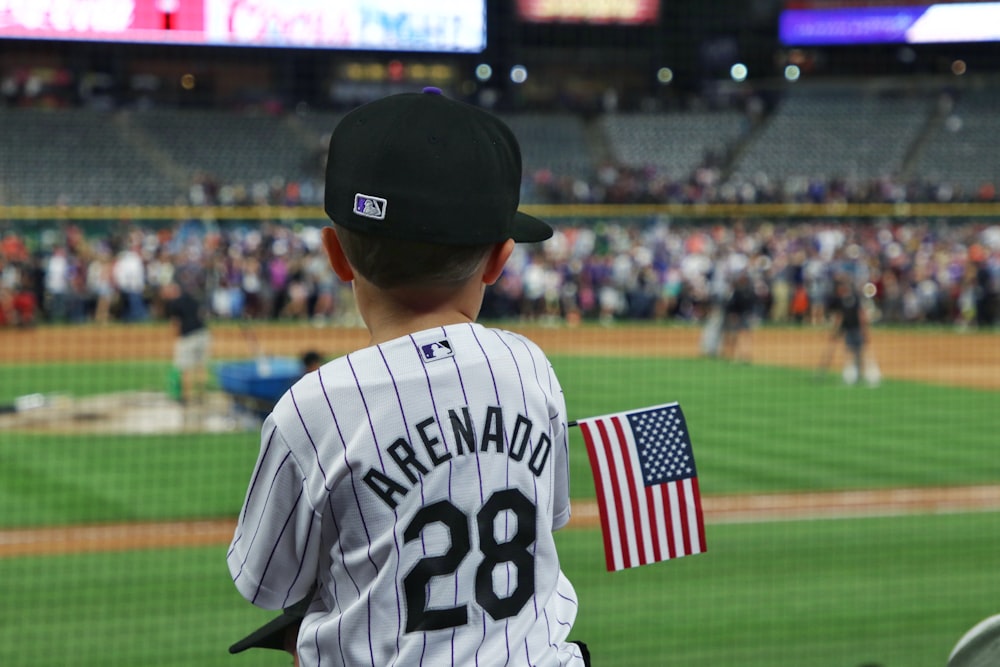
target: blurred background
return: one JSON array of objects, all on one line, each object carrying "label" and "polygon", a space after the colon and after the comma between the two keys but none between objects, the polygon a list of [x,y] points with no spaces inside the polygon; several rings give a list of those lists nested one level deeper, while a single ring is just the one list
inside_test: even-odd
[{"label": "blurred background", "polygon": [[[224,568],[224,554],[255,457],[260,418],[301,371],[299,356],[311,350],[328,359],[367,343],[350,291],[331,271],[320,248],[324,164],[330,131],[349,109],[372,99],[429,86],[498,114],[519,136],[523,153],[522,208],[554,223],[552,241],[518,249],[484,303],[483,318],[540,340],[562,379],[572,419],[679,399],[691,426],[706,509],[709,553],[611,575],[604,572],[599,530],[593,519],[559,535],[561,559],[582,600],[575,635],[591,644],[596,665],[939,667],[965,629],[998,610],[1000,373],[1000,3],[871,0],[0,0],[0,665],[287,665],[286,656],[266,652],[230,657],[224,648],[270,616],[239,599]],[[189,287],[205,312],[213,348],[195,400],[189,400],[173,356],[166,286]],[[843,341],[830,340],[834,285],[847,283],[871,327],[867,362],[852,369]],[[226,365],[257,373],[268,356],[292,369],[260,394],[226,384]],[[573,505],[592,508],[594,492],[583,444],[572,435]]]},{"label": "blurred background", "polygon": [[[829,289],[835,253],[849,253],[855,281],[874,283],[879,310],[892,320],[993,324],[996,314],[998,233],[987,222],[996,215],[1000,126],[996,116],[1000,64],[998,3],[859,2],[852,0],[657,1],[468,0],[417,5],[371,0],[336,3],[215,0],[6,1],[0,5],[0,218],[13,253],[25,238],[34,251],[7,258],[5,319],[15,319],[10,293],[31,293],[42,321],[88,320],[96,316],[95,286],[71,285],[52,311],[42,266],[57,245],[69,245],[66,264],[83,277],[98,255],[110,260],[131,242],[129,220],[172,239],[171,256],[185,243],[251,223],[281,252],[291,248],[303,272],[318,236],[284,240],[266,224],[283,217],[308,226],[322,225],[322,175],[329,132],[346,110],[375,97],[432,86],[503,116],[521,139],[524,162],[522,202],[568,229],[551,253],[586,257],[596,247],[630,245],[641,229],[657,275],[633,267],[627,285],[612,285],[622,315],[630,288],[643,303],[629,318],[675,315],[697,320],[712,289],[705,262],[670,274],[692,248],[658,250],[665,224],[724,222],[727,229],[768,222],[865,221],[867,228],[848,235],[800,225],[796,247],[764,253],[795,255],[755,271],[763,308],[770,311],[775,273],[792,272],[779,298],[779,320],[798,283],[806,286],[815,305]],[[930,254],[958,253],[921,268],[911,248],[935,220],[950,222]],[[222,271],[231,282],[266,268],[271,258],[262,256],[248,269],[231,265],[248,253],[241,249]],[[276,292],[253,317],[280,315],[289,297],[282,280]],[[244,315],[245,294],[220,295],[219,316]],[[661,289],[682,295],[654,312],[641,292]],[[634,227],[594,241],[594,221],[627,222]],[[305,275],[309,315],[316,315],[316,282],[332,278]],[[506,294],[501,284],[496,314],[508,314],[523,293]],[[913,234],[884,229],[901,214],[918,226]],[[700,254],[718,258],[717,240],[694,240]],[[74,235],[104,238],[85,253],[74,246]],[[156,263],[158,240],[145,246],[143,261]],[[594,207],[639,204],[653,208],[600,209]],[[574,269],[575,290],[589,289]],[[324,300],[318,317],[326,319],[332,306]],[[151,272],[149,290],[166,279]],[[600,315],[596,302],[582,314]]]},{"label": "blurred background", "polygon": [[[222,203],[260,198],[254,187],[275,179],[299,183],[298,199],[317,202],[314,182],[321,166],[322,138],[343,110],[382,95],[437,85],[450,95],[512,116],[525,146],[527,200],[757,201],[821,195],[798,191],[808,179],[836,180],[847,196],[880,201],[994,199],[995,160],[978,159],[994,153],[998,136],[988,117],[1000,69],[995,3],[722,0],[708,4],[678,0],[582,1],[537,0],[434,2],[421,9],[396,2],[358,1],[335,4],[225,0],[7,1],[0,5],[0,108],[4,112],[0,200],[5,205],[175,204],[222,196]],[[644,169],[637,177],[685,182],[705,168],[695,181],[713,192],[676,194],[665,183],[609,183],[611,169]],[[69,121],[41,110],[79,110]],[[876,178],[891,192],[867,192]],[[75,160],[48,160],[71,149]]]}]

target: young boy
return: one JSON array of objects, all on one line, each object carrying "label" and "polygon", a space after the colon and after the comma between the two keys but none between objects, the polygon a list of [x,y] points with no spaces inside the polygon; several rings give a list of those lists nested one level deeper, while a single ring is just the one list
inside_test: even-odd
[{"label": "young boy", "polygon": [[265,608],[288,607],[307,596],[311,601],[298,629],[297,658],[301,665],[431,666],[484,665],[585,666],[586,646],[566,640],[578,612],[576,593],[561,571],[552,533],[569,520],[566,414],[562,390],[543,351],[521,335],[475,324],[486,286],[497,280],[516,242],[540,242],[552,236],[549,225],[517,211],[521,174],[520,148],[509,128],[490,114],[427,89],[421,94],[394,95],[358,108],[338,123],[330,142],[324,207],[334,226],[323,229],[323,241],[333,269],[342,280],[352,281],[358,309],[371,335],[370,346],[334,360],[304,377],[279,401],[263,426],[261,449],[227,559],[236,588],[252,603]]}]

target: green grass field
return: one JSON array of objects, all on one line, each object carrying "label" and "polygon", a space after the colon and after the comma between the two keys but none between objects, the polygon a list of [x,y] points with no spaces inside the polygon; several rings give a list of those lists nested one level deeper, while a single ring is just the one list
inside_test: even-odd
[{"label": "green grass field", "polygon": [[[708,525],[708,554],[616,573],[605,573],[598,530],[566,530],[558,536],[564,567],[580,593],[580,615],[573,635],[590,643],[597,665],[775,666],[855,667],[869,662],[888,667],[942,666],[952,645],[970,625],[1000,608],[1000,535],[996,513]],[[709,494],[982,484],[1000,483],[997,435],[1000,431],[1000,393],[888,381],[877,389],[843,386],[832,377],[817,383],[809,372],[698,360],[554,357],[572,419],[674,400],[683,406],[694,442],[702,491]],[[230,642],[272,614],[246,604],[234,590],[224,564],[225,545],[210,547],[0,559],[0,666],[206,665],[259,666],[289,664],[285,656],[263,651],[232,657],[224,651]],[[5,528],[137,520],[230,517],[238,510],[257,451],[256,434],[127,436],[26,434],[0,430],[0,525]],[[32,390],[78,394],[164,387],[165,363],[0,366],[0,403]],[[593,487],[581,439],[573,433],[573,497],[592,498]]]}]

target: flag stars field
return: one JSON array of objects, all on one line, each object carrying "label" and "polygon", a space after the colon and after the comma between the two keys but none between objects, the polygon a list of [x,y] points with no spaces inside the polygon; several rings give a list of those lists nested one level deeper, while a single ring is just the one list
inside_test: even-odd
[{"label": "flag stars field", "polygon": [[593,472],[603,535],[607,568],[612,571],[703,552],[705,548],[704,523],[691,443],[686,432],[686,425],[679,405],[674,403],[579,421]]}]

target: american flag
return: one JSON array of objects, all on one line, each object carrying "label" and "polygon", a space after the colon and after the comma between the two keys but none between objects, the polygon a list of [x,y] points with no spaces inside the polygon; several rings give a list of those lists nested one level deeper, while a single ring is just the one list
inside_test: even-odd
[{"label": "american flag", "polygon": [[586,444],[596,487],[608,571],[614,571],[706,551],[704,523],[692,445],[680,404],[672,403],[577,421]]}]

